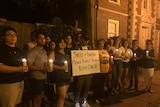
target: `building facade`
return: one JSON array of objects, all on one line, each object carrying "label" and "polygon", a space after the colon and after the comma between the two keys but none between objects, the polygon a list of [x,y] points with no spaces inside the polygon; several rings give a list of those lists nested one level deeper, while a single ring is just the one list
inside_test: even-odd
[{"label": "building facade", "polygon": [[139,42],[139,46],[143,49],[145,48],[145,42],[147,39],[151,39],[153,41],[155,50],[156,50],[157,56],[158,56],[160,48],[160,0],[90,0],[91,14],[91,24],[92,28],[91,29],[92,41],[96,40],[100,38],[104,38],[107,39],[114,36],[119,36],[123,38],[128,39],[131,41],[136,38]]}]

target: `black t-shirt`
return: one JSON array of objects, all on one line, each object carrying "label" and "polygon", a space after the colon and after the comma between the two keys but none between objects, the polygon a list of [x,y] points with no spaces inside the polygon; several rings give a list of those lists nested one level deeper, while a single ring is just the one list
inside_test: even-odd
[{"label": "black t-shirt", "polygon": [[[134,59],[133,61],[133,57],[130,61],[130,67],[134,67],[132,68],[139,66],[140,66],[141,59],[135,61]],[[133,54],[136,53],[136,56],[140,58],[143,54],[143,50],[140,48],[138,48],[135,50],[132,49]]]},{"label": "black t-shirt", "polygon": [[56,65],[63,66],[64,65],[64,61],[67,61],[68,63],[68,72],[66,72],[63,70],[54,69],[55,76],[56,80],[62,79],[60,80],[66,80],[71,78],[71,63],[70,56],[68,54],[64,55],[58,52],[55,52],[55,59],[54,64]]},{"label": "black t-shirt", "polygon": [[[6,65],[11,66],[15,66],[17,67],[22,65],[22,59],[23,55],[20,49],[16,47],[11,47],[5,44],[4,44],[0,46],[0,62]],[[18,72],[14,73],[1,73],[0,71],[0,83],[13,83],[22,81],[24,78],[24,73],[22,72],[23,73]]]}]

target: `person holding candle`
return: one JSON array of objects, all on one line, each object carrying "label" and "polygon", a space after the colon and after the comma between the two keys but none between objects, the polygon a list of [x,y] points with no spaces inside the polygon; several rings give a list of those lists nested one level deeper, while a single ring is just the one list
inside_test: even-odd
[{"label": "person holding candle", "polygon": [[56,40],[56,47],[55,54],[51,54],[50,53],[49,58],[54,59],[54,65],[53,63],[54,73],[56,87],[58,98],[57,97],[56,107],[63,107],[64,105],[65,98],[67,94],[68,89],[71,82],[71,66],[70,55],[68,55],[65,51],[66,46],[66,42],[65,42],[64,38],[58,38],[58,40]]},{"label": "person holding candle", "polygon": [[104,86],[104,90],[109,92],[110,95],[112,92],[112,66],[114,62],[113,61],[113,52],[111,48],[110,41],[109,43],[110,39],[109,38],[109,41],[105,43],[104,49],[106,49],[108,51],[110,59],[109,57],[109,68],[105,82]]},{"label": "person holding candle", "polygon": [[[92,79],[92,75],[90,73],[89,75],[85,75],[77,76],[74,77],[75,84],[74,93],[74,103],[75,103],[74,107],[90,107],[90,106],[87,101],[88,95],[88,94],[90,87]],[[82,35],[81,40],[81,44],[80,44],[77,46],[73,47],[74,50],[91,50],[92,48],[88,45],[89,41],[89,37],[84,35]],[[82,102],[80,102],[80,97],[81,95]]]},{"label": "person holding candle", "polygon": [[48,56],[46,50],[44,49],[45,41],[45,33],[42,31],[36,31],[35,38],[36,38],[37,46],[31,49],[29,52],[27,57],[29,70],[30,70],[31,85],[33,100],[32,98],[33,107],[40,107],[41,105],[41,101],[43,97],[44,99],[44,90],[47,77],[47,72],[49,72],[53,69],[51,67],[47,66],[48,60]]},{"label": "person holding candle", "polygon": [[[138,73],[140,65],[140,62],[139,64],[142,54],[142,49],[139,47],[138,42],[137,40],[133,40],[132,43],[132,49],[131,47],[133,54],[133,58],[132,56],[130,60],[129,71],[129,78],[130,84],[128,88],[129,90],[132,89],[133,85],[133,82],[134,84],[134,88],[137,92],[138,90]],[[133,81],[134,79],[134,82]]]},{"label": "person holding candle", "polygon": [[98,43],[97,49],[99,53],[100,63],[100,72],[102,73],[95,74],[93,78],[93,88],[94,86],[93,91],[93,96],[96,102],[99,103],[103,102],[104,96],[105,98],[104,93],[104,86],[107,75],[109,71],[109,61],[110,57],[108,51],[104,49],[105,40],[104,39],[100,39],[99,38]]},{"label": "person holding candle", "polygon": [[112,49],[113,53],[113,61],[114,61],[112,69],[113,70],[112,73],[112,86],[113,84],[112,88],[113,86],[112,92],[113,90],[112,94],[118,94],[122,87],[121,79],[122,73],[123,64],[122,59],[124,58],[124,54],[125,52],[124,47],[121,46],[121,41],[120,37],[116,37],[115,39],[114,46]]},{"label": "person holding candle", "polygon": [[[70,33],[67,33],[65,35],[66,48],[65,51],[66,51],[66,53],[70,55],[71,58],[71,51],[73,47],[76,44],[73,44],[73,41],[72,41],[72,35]],[[71,83],[69,87],[66,99],[71,100],[73,101],[73,88],[74,88],[74,84],[76,83],[74,82],[74,77],[72,76],[72,78],[71,78]],[[77,43],[79,43],[77,42]],[[78,35],[77,35],[78,36]],[[80,35],[79,35],[80,36]],[[78,45],[78,44],[77,44]]]},{"label": "person holding candle", "polygon": [[[51,54],[53,56],[55,56],[55,49],[56,45],[55,41],[52,40],[49,44],[49,49],[48,53],[49,59],[48,57],[49,63],[49,65],[53,66],[53,63],[55,59],[53,58],[55,57],[51,57],[50,59]],[[47,71],[47,75],[48,83],[55,83],[55,81],[54,72],[48,72]],[[53,67],[52,66],[52,71],[53,71]]]},{"label": "person holding candle", "polygon": [[153,93],[152,86],[152,80],[154,73],[154,67],[155,67],[154,63],[155,57],[155,53],[153,48],[153,44],[151,40],[146,40],[146,48],[143,53],[142,62],[141,61],[142,65],[141,63],[142,70],[144,77],[144,78],[146,85],[145,92],[148,92]]},{"label": "person holding candle", "polygon": [[132,51],[129,47],[129,44],[127,40],[124,40],[122,44],[124,48],[125,51],[123,61],[123,66],[122,79],[122,90],[126,89],[125,88],[125,84],[127,80],[128,76],[129,68],[129,64],[130,60],[133,55]]},{"label": "person holding candle", "polygon": [[2,32],[4,40],[4,42],[0,47],[0,107],[16,107],[17,105],[17,104],[21,103],[22,95],[23,95],[24,83],[24,72],[26,72],[28,71],[28,67],[25,63],[25,66],[23,66],[22,57],[23,59],[23,54],[21,50],[16,46],[17,40],[17,34],[16,30],[12,27],[6,27]]}]

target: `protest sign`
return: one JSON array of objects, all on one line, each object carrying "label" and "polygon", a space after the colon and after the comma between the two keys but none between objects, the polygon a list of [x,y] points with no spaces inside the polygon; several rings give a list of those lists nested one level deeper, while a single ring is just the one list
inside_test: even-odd
[{"label": "protest sign", "polygon": [[72,64],[72,68],[73,76],[85,75],[97,73],[100,73],[100,66],[99,55],[98,50],[72,50],[71,53]]}]

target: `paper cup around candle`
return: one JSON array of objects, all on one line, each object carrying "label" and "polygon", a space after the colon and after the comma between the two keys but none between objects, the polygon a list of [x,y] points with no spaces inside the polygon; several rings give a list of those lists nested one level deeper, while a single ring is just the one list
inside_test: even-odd
[{"label": "paper cup around candle", "polygon": [[27,62],[26,58],[23,58],[22,60],[23,66],[27,66]]},{"label": "paper cup around candle", "polygon": [[53,59],[49,59],[49,67],[52,68],[53,68]]},{"label": "paper cup around candle", "polygon": [[149,51],[147,49],[146,54],[146,56],[149,56]]},{"label": "paper cup around candle", "polygon": [[68,72],[68,63],[67,61],[64,61],[64,64],[67,68],[65,71],[66,72]]},{"label": "paper cup around candle", "polygon": [[113,56],[109,57],[111,58],[111,61],[113,61]]},{"label": "paper cup around candle", "polygon": [[136,53],[134,53],[134,59],[136,57]]}]

